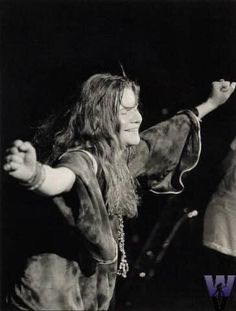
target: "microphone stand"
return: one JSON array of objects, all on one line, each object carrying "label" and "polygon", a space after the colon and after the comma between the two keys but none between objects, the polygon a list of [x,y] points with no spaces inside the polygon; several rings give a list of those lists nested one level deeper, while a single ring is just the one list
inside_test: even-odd
[{"label": "microphone stand", "polygon": [[[184,214],[180,217],[171,230],[167,237],[162,244],[160,250],[155,257],[150,247],[154,244],[153,243],[156,238],[157,233],[161,226],[160,221],[156,223],[151,232],[139,256],[133,266],[133,269],[130,271],[128,279],[125,284],[123,294],[122,300],[125,301],[129,294],[130,290],[132,286],[131,285],[135,283],[134,279],[136,276],[140,280],[149,280],[153,278],[155,274],[157,264],[160,264],[176,234],[180,228],[187,220],[197,216],[198,212],[197,209],[189,212],[186,208]],[[147,261],[146,266],[143,262]],[[130,303],[128,300],[126,303]]]}]

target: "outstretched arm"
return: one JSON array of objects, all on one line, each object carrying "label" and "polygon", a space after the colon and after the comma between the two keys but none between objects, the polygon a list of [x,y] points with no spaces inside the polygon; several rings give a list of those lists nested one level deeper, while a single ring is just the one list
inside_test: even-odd
[{"label": "outstretched arm", "polygon": [[37,162],[36,149],[28,142],[24,142],[20,140],[13,141],[13,146],[6,151],[5,163],[3,168],[8,174],[10,176],[16,179],[20,183],[28,188],[28,189],[33,190],[40,194],[48,196],[54,196],[60,194],[60,193],[69,191],[72,187],[75,180],[75,174],[69,169],[65,167],[53,168],[48,165],[42,165]]},{"label": "outstretched arm", "polygon": [[236,82],[232,82],[226,81],[222,79],[219,81],[214,81],[212,84],[212,88],[211,93],[207,101],[197,106],[196,109],[198,110],[200,119],[202,118],[209,113],[225,103],[234,91],[236,86]]},{"label": "outstretched arm", "polygon": [[[152,127],[141,133],[141,140],[139,144],[131,149],[129,157],[129,166],[131,173],[134,177],[139,177],[139,181],[145,188],[149,189],[155,193],[182,193],[184,186],[182,178],[184,174],[193,169],[197,164],[199,160],[201,150],[200,133],[200,124],[192,112],[188,110],[183,111],[166,121],[160,123]],[[221,80],[212,83],[212,91],[207,101],[196,107],[199,113],[199,118],[203,118],[208,113],[225,103],[235,89],[236,82],[231,83],[227,81]]]}]

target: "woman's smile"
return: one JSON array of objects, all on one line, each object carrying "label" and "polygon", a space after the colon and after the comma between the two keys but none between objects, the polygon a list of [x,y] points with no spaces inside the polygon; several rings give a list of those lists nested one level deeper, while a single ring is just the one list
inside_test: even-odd
[{"label": "woman's smile", "polygon": [[139,129],[140,125],[142,121],[142,117],[138,109],[138,106],[136,97],[132,89],[130,88],[125,88],[124,91],[121,103],[119,112],[120,130],[120,137],[122,144],[126,146],[131,145],[136,145],[140,142]]}]

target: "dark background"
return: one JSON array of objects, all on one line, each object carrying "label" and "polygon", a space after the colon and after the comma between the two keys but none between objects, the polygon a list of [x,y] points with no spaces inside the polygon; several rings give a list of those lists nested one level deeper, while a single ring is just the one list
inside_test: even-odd
[{"label": "dark background", "polygon": [[[236,1],[152,1],[148,0],[112,1],[79,0],[55,1],[0,1],[1,10],[1,55],[2,105],[1,109],[2,125],[2,151],[15,138],[30,139],[38,122],[50,113],[60,108],[70,97],[81,82],[96,72],[109,72],[121,75],[121,62],[127,75],[138,81],[141,87],[141,100],[143,104],[144,128],[169,117],[180,109],[191,107],[205,100],[210,90],[211,81],[222,78],[236,81]],[[182,215],[185,208],[199,210],[199,216],[195,219],[186,221],[177,233],[161,263],[154,270],[156,275],[150,280],[137,277],[137,273],[131,273],[128,281],[119,281],[113,305],[115,309],[175,311],[181,310],[213,310],[203,278],[206,271],[205,253],[201,244],[203,215],[208,200],[218,181],[218,168],[235,133],[236,109],[236,98],[234,94],[227,104],[205,118],[202,123],[202,136],[203,150],[199,165],[186,180],[186,188],[184,193],[176,197],[168,196],[158,198],[154,194],[143,193],[143,202],[138,219],[127,223],[127,249],[132,269],[152,229],[158,222],[159,229],[151,245],[155,257],[174,224]],[[12,269],[12,261],[17,253],[21,253],[21,245],[14,245],[14,235],[20,235],[14,226],[21,211],[15,209],[23,194],[3,175],[2,218],[1,226],[2,234],[2,294],[6,291]],[[140,269],[150,271],[151,264],[146,261]]]}]

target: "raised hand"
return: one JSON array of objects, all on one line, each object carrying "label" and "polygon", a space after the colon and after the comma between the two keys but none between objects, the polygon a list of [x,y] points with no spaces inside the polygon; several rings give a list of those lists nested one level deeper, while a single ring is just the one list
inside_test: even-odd
[{"label": "raised hand", "polygon": [[35,174],[37,161],[35,148],[28,142],[24,142],[21,140],[16,140],[9,149],[6,150],[5,163],[3,167],[4,170],[11,176],[17,179],[22,182],[26,182],[31,179],[31,177]]},{"label": "raised hand", "polygon": [[234,91],[236,86],[236,82],[225,81],[224,79],[220,79],[222,80],[212,82],[212,89],[210,95],[206,101],[196,107],[198,111],[198,116],[200,119],[202,118],[212,111],[214,111],[216,108],[225,103]]},{"label": "raised hand", "polygon": [[225,103],[234,91],[236,86],[236,83],[234,82],[226,81],[223,79],[218,80],[220,81],[214,81],[212,84],[212,90],[210,96],[210,98],[216,106],[217,107]]}]

